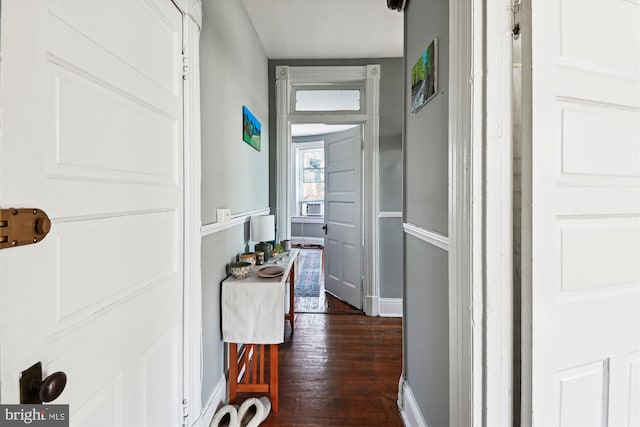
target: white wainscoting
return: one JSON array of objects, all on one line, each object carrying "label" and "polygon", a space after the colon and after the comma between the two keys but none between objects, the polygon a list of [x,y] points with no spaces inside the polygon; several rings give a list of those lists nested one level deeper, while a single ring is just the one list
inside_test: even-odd
[{"label": "white wainscoting", "polygon": [[251,216],[262,215],[266,215],[270,214],[271,210],[270,208],[265,208],[263,209],[232,215],[230,220],[222,222],[217,222],[206,225],[202,227],[201,235],[203,237],[228,229],[244,223],[249,221]]}]

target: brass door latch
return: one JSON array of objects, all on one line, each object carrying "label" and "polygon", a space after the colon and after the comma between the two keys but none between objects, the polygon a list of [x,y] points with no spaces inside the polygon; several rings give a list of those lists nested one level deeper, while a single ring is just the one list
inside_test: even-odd
[{"label": "brass door latch", "polygon": [[0,249],[36,243],[44,239],[49,232],[51,227],[51,221],[45,212],[39,209],[31,208],[10,208],[8,209],[0,209]]}]

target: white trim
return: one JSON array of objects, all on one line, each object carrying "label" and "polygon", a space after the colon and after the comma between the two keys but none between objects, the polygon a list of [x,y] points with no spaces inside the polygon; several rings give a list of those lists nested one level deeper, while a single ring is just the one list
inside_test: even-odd
[{"label": "white trim", "polygon": [[379,249],[378,233],[379,191],[380,187],[379,164],[379,88],[381,72],[380,65],[366,65],[366,103],[367,121],[365,125],[364,150],[363,188],[364,194],[364,264],[364,302],[363,312],[370,316],[378,316],[378,304],[365,304],[378,298],[380,289],[378,265]]},{"label": "white trim", "polygon": [[532,56],[531,0],[522,1],[520,12],[520,21],[522,29],[522,91],[521,98],[522,102],[521,117],[522,121],[521,186],[521,238],[521,335],[521,394],[520,423],[522,427],[531,427],[533,423],[532,416],[532,304],[532,262],[532,198],[533,194],[532,167]]},{"label": "white trim", "polygon": [[291,83],[289,78],[290,74],[290,67],[286,66],[278,66],[276,70],[276,150],[276,226],[280,240],[291,239],[291,196],[293,187],[292,178],[292,154],[290,149],[291,143],[291,129],[289,115]]},{"label": "white trim", "polygon": [[303,67],[285,67],[289,69],[288,74],[291,81],[296,84],[332,84],[361,83],[368,78],[368,71],[365,67],[351,66],[307,66]]},{"label": "white trim", "polygon": [[486,0],[465,2],[459,1],[449,1],[449,133],[449,209],[448,234],[450,243],[449,264],[449,424],[462,426],[483,425],[483,327],[483,267],[481,258],[483,237],[482,230],[482,195],[483,87],[484,65],[483,61],[484,25],[483,17]]},{"label": "white trim", "polygon": [[403,317],[403,298],[379,298],[379,317]]},{"label": "white trim", "polygon": [[291,240],[292,244],[299,244],[306,245],[304,244],[320,245],[324,246],[324,238],[312,237],[296,236],[292,236]]},{"label": "white trim", "polygon": [[449,239],[448,237],[437,232],[422,228],[408,223],[404,223],[403,226],[404,232],[417,238],[440,248],[444,250],[449,251]]},{"label": "white trim", "polygon": [[403,212],[396,212],[387,211],[383,212],[379,212],[378,214],[378,218],[402,218],[403,216]]},{"label": "white trim", "polygon": [[483,185],[484,217],[484,302],[484,377],[485,425],[513,425],[513,306],[513,188],[512,93],[512,53],[513,45],[511,0],[495,1],[486,1],[485,12],[485,44],[484,113],[485,118],[483,156],[485,160]]},{"label": "white trim", "polygon": [[[277,136],[276,145],[276,222],[280,240],[290,238],[292,170],[290,125],[294,122],[315,123],[313,122],[359,124],[364,123],[364,169],[363,174],[364,216],[363,220],[364,232],[363,310],[368,316],[378,316],[379,279],[377,270],[378,246],[377,236],[378,232],[379,188],[379,87],[381,70],[379,64],[366,66],[312,67],[298,67],[280,66],[276,67],[276,104],[277,108],[276,131]],[[366,114],[346,114],[338,112],[331,113],[303,114],[291,111],[290,98],[292,85],[309,84],[331,84],[366,83],[365,94]]]},{"label": "white trim", "polygon": [[402,383],[402,407],[400,411],[405,427],[428,427],[426,422],[408,382],[404,381]]},{"label": "white trim", "polygon": [[208,224],[202,227],[201,236],[204,237],[248,222],[251,216],[262,215],[266,215],[270,214],[270,208],[265,208],[263,209],[232,215],[230,220],[223,222],[219,222]]},{"label": "white trim", "polygon": [[183,158],[184,190],[184,235],[183,344],[183,401],[186,406],[186,423],[200,415],[202,410],[202,316],[201,273],[201,140],[200,127],[200,92],[199,49],[200,27],[198,19],[201,14],[201,4],[199,0],[190,0],[188,14],[183,15],[183,63],[186,76],[183,80],[183,126],[184,149]]},{"label": "white trim", "polygon": [[368,295],[364,297],[364,307],[369,307],[370,312],[364,313],[369,316],[376,317],[380,315],[379,312],[379,304],[380,306],[379,300],[379,296],[375,295]]},{"label": "white trim", "polygon": [[192,22],[197,25],[199,31],[202,27],[202,5],[201,0],[172,0],[175,6],[182,12],[183,16],[189,17]]},{"label": "white trim", "polygon": [[209,427],[210,424],[219,406],[226,401],[227,389],[227,382],[225,377],[223,374],[208,400],[200,417],[198,417],[192,425],[192,427]]}]

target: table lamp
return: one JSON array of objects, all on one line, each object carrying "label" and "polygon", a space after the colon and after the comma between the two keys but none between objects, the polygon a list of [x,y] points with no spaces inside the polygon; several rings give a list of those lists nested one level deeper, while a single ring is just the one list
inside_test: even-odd
[{"label": "table lamp", "polygon": [[271,244],[266,242],[275,241],[275,222],[274,215],[260,215],[251,217],[251,240],[258,242],[255,246],[255,251],[260,251],[264,252],[264,258],[265,262],[269,259],[273,248]]}]

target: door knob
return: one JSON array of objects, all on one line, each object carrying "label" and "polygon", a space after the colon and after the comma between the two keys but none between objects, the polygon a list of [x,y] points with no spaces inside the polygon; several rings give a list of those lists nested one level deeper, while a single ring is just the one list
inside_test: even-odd
[{"label": "door knob", "polygon": [[50,375],[42,381],[32,384],[33,388],[38,391],[38,396],[42,402],[51,402],[61,395],[66,385],[67,377],[64,372],[59,371]]},{"label": "door knob", "polygon": [[328,231],[328,224],[324,224],[322,227],[323,231],[324,229],[325,235],[326,235]]},{"label": "door knob", "polygon": [[20,378],[20,402],[23,404],[40,404],[44,402],[51,402],[60,396],[65,388],[67,381],[67,377],[65,373],[60,371],[53,373],[42,380],[42,367],[40,361],[28,369],[22,372]]}]

